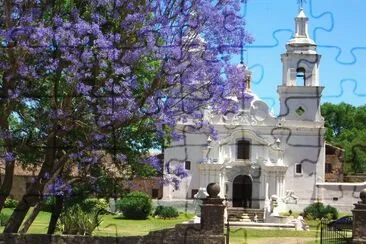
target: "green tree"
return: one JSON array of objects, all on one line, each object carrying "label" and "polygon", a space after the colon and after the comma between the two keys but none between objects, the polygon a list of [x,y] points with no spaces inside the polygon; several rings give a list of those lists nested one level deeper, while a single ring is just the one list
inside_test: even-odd
[{"label": "green tree", "polygon": [[365,125],[366,117],[366,107],[365,105],[357,107],[344,103],[337,104],[324,103],[321,107],[322,116],[324,117],[326,130],[325,139],[330,143],[345,149],[345,159],[346,167],[344,168],[345,172],[356,173],[364,173],[366,169],[366,129]]},{"label": "green tree", "polygon": [[[126,169],[133,174],[151,175],[157,165],[151,162],[150,167],[145,167],[146,162],[144,157],[150,148],[156,148],[165,139],[165,132],[172,132],[178,121],[190,121],[200,129],[203,115],[202,108],[209,105],[214,112],[220,113],[237,107],[234,101],[225,98],[240,95],[245,69],[236,67],[230,60],[230,54],[239,54],[239,48],[252,40],[244,28],[245,21],[239,17],[242,1],[213,1],[207,0],[185,1],[160,0],[156,1],[137,0],[105,1],[94,1],[84,0],[20,1],[3,0],[5,20],[0,16],[0,67],[5,68],[0,70],[0,110],[2,114],[0,121],[0,137],[4,145],[1,157],[10,163],[4,180],[11,183],[15,159],[25,164],[36,164],[40,166],[39,174],[35,177],[10,218],[4,232],[13,233],[18,231],[31,206],[39,204],[43,193],[50,192],[60,196],[68,184],[67,173],[76,165],[87,171],[90,165],[103,162],[101,152],[112,155],[112,161],[121,172]],[[9,119],[15,124],[13,129],[9,127]],[[5,192],[9,189],[7,184]]]}]

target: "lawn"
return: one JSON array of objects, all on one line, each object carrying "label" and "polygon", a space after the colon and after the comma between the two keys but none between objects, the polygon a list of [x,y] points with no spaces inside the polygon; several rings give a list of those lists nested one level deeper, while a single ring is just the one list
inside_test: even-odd
[{"label": "lawn", "polygon": [[302,240],[306,243],[313,240],[315,244],[315,239],[319,239],[319,232],[316,230],[305,231],[287,230],[281,229],[283,230],[269,229],[232,229],[230,232],[230,244],[243,243],[255,243],[259,241],[269,243],[273,243],[273,240],[291,239],[293,238],[300,241]]},{"label": "lawn", "polygon": [[[181,213],[178,218],[172,219],[159,219],[150,217],[146,220],[130,220],[124,219],[115,215],[104,215],[102,225],[95,231],[95,235],[99,235],[110,236],[114,235],[123,236],[127,236],[146,235],[151,231],[174,227],[177,224],[182,222],[187,221],[193,217],[193,214],[187,214]],[[46,233],[51,213],[45,212],[40,212],[40,213],[35,220],[27,233]],[[4,208],[3,213],[11,215],[12,209]],[[4,228],[5,227],[0,227],[0,233]]]},{"label": "lawn", "polygon": [[112,215],[108,215],[104,216],[102,225],[100,227],[95,233],[95,235],[107,235],[109,236],[114,235],[123,236],[146,235],[151,231],[169,228],[173,227],[177,224],[187,221],[194,216],[190,214],[186,214],[182,213],[178,218],[174,219],[160,219],[154,218],[150,216],[147,220],[129,220],[125,219]]},{"label": "lawn", "polygon": [[[306,223],[309,225],[310,229],[309,231],[300,231],[284,229],[254,229],[246,228],[248,229],[238,228],[231,228],[230,233],[230,244],[239,244],[272,243],[279,243],[283,244],[290,243],[303,243],[310,244],[319,243],[320,233],[320,220],[306,220]],[[281,242],[282,239],[285,242]]]},{"label": "lawn", "polygon": [[[168,228],[172,228],[177,224],[187,221],[193,217],[193,215],[181,213],[177,219],[161,219],[150,217],[145,220],[130,220],[124,219],[116,215],[104,215],[102,225],[95,231],[94,235],[111,236],[130,236],[145,235],[152,231]],[[319,227],[319,221],[315,220],[305,222],[310,226],[310,231],[281,230],[273,229],[247,229],[231,228],[230,235],[230,243],[274,243],[275,240],[288,239],[290,244],[292,240],[301,241],[298,243],[318,243],[315,241],[319,239],[320,232]],[[40,213],[30,228],[29,233],[46,233],[51,214],[47,212],[40,212]],[[4,209],[3,212],[11,215],[12,209]],[[0,231],[1,233],[4,227],[0,227]]]}]

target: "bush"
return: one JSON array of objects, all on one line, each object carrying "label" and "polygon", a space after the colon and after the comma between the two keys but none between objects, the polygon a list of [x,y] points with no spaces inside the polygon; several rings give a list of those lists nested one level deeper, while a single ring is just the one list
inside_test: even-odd
[{"label": "bush", "polygon": [[51,197],[48,197],[44,200],[43,200],[41,208],[41,211],[50,212],[52,213],[55,207],[56,203],[56,198],[53,196],[49,196]]},{"label": "bush", "polygon": [[152,208],[152,203],[151,199],[146,193],[140,192],[132,192],[128,194],[123,198],[117,202],[116,206],[118,210],[122,212],[125,218],[130,219],[145,219],[150,215]]},{"label": "bush", "polygon": [[10,215],[4,213],[0,213],[0,226],[5,226],[7,223],[10,217]]},{"label": "bush", "polygon": [[325,215],[326,213],[326,218],[331,219],[337,219],[339,215],[338,210],[336,208],[329,205],[327,205],[324,210]]},{"label": "bush", "polygon": [[80,205],[77,204],[73,206],[66,209],[60,216],[58,224],[58,230],[64,234],[81,235],[92,235],[95,229],[100,225],[102,221],[102,217],[97,211],[89,212],[85,212],[81,209]]},{"label": "bush", "polygon": [[4,208],[14,208],[18,205],[18,201],[13,199],[6,199],[4,203]]},{"label": "bush", "polygon": [[179,214],[177,210],[173,207],[158,206],[155,210],[154,215],[154,216],[158,216],[165,219],[168,218],[175,218],[179,216]]},{"label": "bush", "polygon": [[89,198],[79,203],[79,204],[81,208],[84,212],[90,213],[95,211],[96,212],[104,213],[109,211],[109,206],[108,202],[104,199]]},{"label": "bush", "polygon": [[159,206],[156,207],[154,212],[153,215],[154,216],[159,216],[161,212],[164,207],[164,206],[159,205]]},{"label": "bush", "polygon": [[323,218],[334,219],[338,218],[338,213],[337,209],[329,205],[325,206],[321,202],[317,202],[310,205],[304,209],[304,217],[306,217],[308,219],[321,219]]}]

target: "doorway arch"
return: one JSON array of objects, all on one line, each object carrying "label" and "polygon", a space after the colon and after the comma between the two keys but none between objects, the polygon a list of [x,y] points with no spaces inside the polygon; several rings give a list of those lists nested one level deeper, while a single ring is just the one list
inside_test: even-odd
[{"label": "doorway arch", "polygon": [[232,194],[233,202],[233,207],[238,207],[251,208],[252,206],[252,180],[250,176],[246,175],[240,175],[236,177],[235,178],[233,182],[233,190]]}]

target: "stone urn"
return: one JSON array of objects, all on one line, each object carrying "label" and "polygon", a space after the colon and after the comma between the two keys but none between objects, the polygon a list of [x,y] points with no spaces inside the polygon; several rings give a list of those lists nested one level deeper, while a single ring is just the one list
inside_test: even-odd
[{"label": "stone urn", "polygon": [[360,192],[360,196],[361,202],[360,203],[366,204],[366,189],[364,189]]},{"label": "stone urn", "polygon": [[207,190],[206,188],[208,194],[209,194],[208,198],[219,198],[218,195],[220,192],[220,188],[219,184],[215,183],[210,183],[209,185],[208,183]]}]

